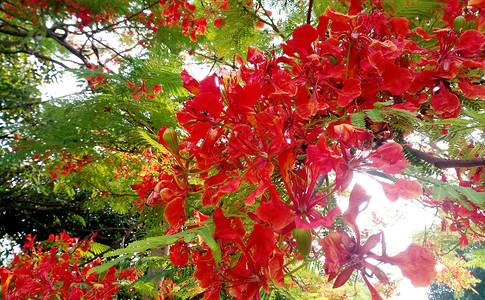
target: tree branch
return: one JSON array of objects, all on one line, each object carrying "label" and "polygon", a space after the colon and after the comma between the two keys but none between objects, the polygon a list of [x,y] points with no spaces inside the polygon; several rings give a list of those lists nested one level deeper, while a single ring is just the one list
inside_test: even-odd
[{"label": "tree branch", "polygon": [[312,9],[314,0],[310,0],[309,3],[309,5],[307,15],[307,24],[310,24],[311,22]]},{"label": "tree branch", "polygon": [[[264,13],[268,18],[271,21],[269,22],[261,18],[257,13],[248,9],[248,6],[247,8],[243,2],[242,6],[243,10],[252,15],[262,22],[268,25],[280,36],[284,39],[285,39],[285,37],[280,31],[276,25],[271,17],[269,17],[269,16],[265,9],[263,8]],[[257,3],[260,3],[261,7],[263,7],[261,3],[259,2]]]},{"label": "tree branch", "polygon": [[61,62],[49,57],[42,54],[36,51],[33,51],[29,49],[24,49],[26,50],[8,51],[0,50],[0,53],[7,54],[13,54],[24,53],[32,55],[42,60],[48,61],[59,65],[67,69],[69,68],[68,66]]},{"label": "tree branch", "polygon": [[140,224],[146,220],[145,216],[144,220],[136,222],[129,228],[125,230],[126,232],[124,236],[116,243],[110,247],[110,248],[95,255],[91,258],[87,260],[79,266],[79,268],[83,267],[88,264],[92,262],[100,257],[116,248],[118,246],[122,244],[131,234],[138,226]]},{"label": "tree branch", "polygon": [[195,54],[202,57],[206,59],[208,59],[216,63],[220,63],[221,64],[226,65],[236,70],[239,68],[234,64],[227,62],[226,62],[221,58],[217,57],[216,55],[212,56],[210,56],[197,52],[195,52]]},{"label": "tree branch", "polygon": [[158,0],[136,12],[130,16],[122,20],[117,22],[98,29],[92,31],[93,34],[107,30],[112,28],[118,25],[126,22],[130,20],[140,14],[146,10],[151,8],[160,2]]},{"label": "tree branch", "polygon": [[138,124],[145,128],[151,133],[155,135],[157,134],[148,126],[142,122],[138,120],[132,115],[130,111],[126,110],[124,110],[132,119],[134,121]]},{"label": "tree branch", "polygon": [[446,159],[435,157],[429,154],[419,150],[406,146],[406,148],[410,153],[424,161],[427,162],[440,169],[455,168],[467,168],[474,167],[485,166],[485,157],[469,159]]},{"label": "tree branch", "polygon": [[81,60],[86,67],[88,67],[91,65],[87,58],[83,55],[81,51],[75,48],[69,43],[64,40],[60,39],[58,35],[57,35],[52,29],[48,31],[48,37],[52,38],[53,39]]}]

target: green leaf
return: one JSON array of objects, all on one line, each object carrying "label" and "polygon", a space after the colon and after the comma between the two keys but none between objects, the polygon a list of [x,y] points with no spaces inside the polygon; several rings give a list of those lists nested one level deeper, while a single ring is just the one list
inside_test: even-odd
[{"label": "green leaf", "polygon": [[365,112],[370,119],[374,122],[382,122],[383,120],[382,116],[381,115],[381,111],[376,109],[369,109],[371,110],[366,110]]},{"label": "green leaf", "polygon": [[351,118],[352,124],[362,129],[364,129],[366,128],[365,123],[365,114],[362,112],[352,113]]},{"label": "green leaf", "polygon": [[90,251],[96,255],[97,255],[103,252],[108,250],[110,247],[110,246],[95,242],[90,244],[91,248]]},{"label": "green leaf", "polygon": [[95,273],[101,273],[108,270],[111,267],[122,261],[122,260],[126,258],[126,256],[121,256],[119,257],[114,259],[97,266],[93,268],[88,271],[88,274]]},{"label": "green leaf", "polygon": [[213,258],[216,263],[218,263],[222,261],[222,255],[221,250],[218,243],[215,240],[213,234],[214,229],[214,225],[210,226],[202,226],[198,232],[204,241],[211,250]]}]

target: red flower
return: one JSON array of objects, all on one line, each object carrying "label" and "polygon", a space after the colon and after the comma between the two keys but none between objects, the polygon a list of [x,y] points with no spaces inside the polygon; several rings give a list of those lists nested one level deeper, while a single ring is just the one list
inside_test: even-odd
[{"label": "red flower", "polygon": [[441,80],[440,85],[439,93],[434,94],[431,98],[430,102],[431,106],[436,114],[441,114],[445,118],[454,118],[458,116],[461,110],[461,108],[458,97],[454,94],[449,92]]},{"label": "red flower", "polygon": [[402,146],[396,143],[388,143],[381,146],[376,150],[369,155],[368,159],[372,160],[372,163],[369,165],[382,169],[385,173],[390,174],[397,174],[401,173],[403,169],[408,168],[409,164],[402,153],[403,151]]},{"label": "red flower", "polygon": [[396,183],[388,183],[380,182],[383,188],[384,193],[389,200],[393,202],[397,201],[399,198],[406,199],[414,199],[418,197],[423,194],[423,190],[420,184],[416,181],[403,179],[398,179]]},{"label": "red flower", "polygon": [[169,202],[165,208],[164,213],[165,220],[169,223],[170,226],[174,228],[178,228],[182,226],[185,222],[187,220],[185,212],[184,203],[183,199],[180,197],[178,197],[173,200]]},{"label": "red flower", "polygon": [[[212,256],[209,252],[197,260],[194,275],[200,282],[201,288],[206,288],[209,292],[204,295],[204,299],[219,299],[219,293],[222,288],[226,287],[230,295],[240,299],[259,299],[259,291],[262,287],[269,293],[269,278],[273,281],[276,286],[281,286],[284,284],[283,273],[283,266],[284,260],[281,251],[277,251],[273,230],[259,224],[255,224],[246,243],[243,240],[244,232],[233,227],[233,222],[237,224],[239,220],[232,222],[224,216],[220,208],[217,208],[213,214],[213,218],[216,228],[214,236],[219,242],[223,256],[222,263],[216,264]],[[234,260],[230,257],[239,257],[236,265],[230,262]]]},{"label": "red flower", "polygon": [[414,287],[426,287],[433,283],[437,273],[435,269],[436,263],[435,257],[432,251],[430,250],[415,244],[411,244],[407,249],[392,257],[375,257],[386,262],[397,265],[401,269],[403,276],[409,278]]}]

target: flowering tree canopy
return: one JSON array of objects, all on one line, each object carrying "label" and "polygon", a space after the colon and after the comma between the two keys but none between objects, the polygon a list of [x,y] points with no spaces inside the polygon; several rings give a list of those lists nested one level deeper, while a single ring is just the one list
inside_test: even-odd
[{"label": "flowering tree canopy", "polygon": [[[96,1],[38,1],[13,1],[0,4],[0,54],[35,56],[38,65],[69,69],[87,82],[84,94],[61,101],[54,100],[37,111],[34,129],[19,121],[5,128],[3,149],[13,150],[12,159],[27,161],[42,173],[44,182],[60,184],[73,194],[92,190],[91,203],[97,203],[135,219],[128,228],[117,228],[120,240],[93,254],[108,261],[92,260],[79,269],[77,249],[94,241],[72,242],[70,236],[60,235],[72,250],[51,250],[48,255],[30,246],[1,272],[3,297],[47,295],[43,288],[25,284],[26,268],[42,273],[48,284],[64,296],[84,299],[116,293],[121,277],[115,278],[116,265],[130,281],[137,279],[133,266],[148,274],[129,286],[143,294],[158,297],[260,299],[262,294],[276,293],[296,283],[304,291],[305,287],[293,274],[307,264],[321,265],[316,276],[332,284],[319,291],[328,297],[345,298],[345,293],[335,294],[331,290],[361,279],[373,300],[387,298],[386,286],[393,286],[384,265],[396,265],[415,287],[430,286],[437,277],[435,252],[425,243],[413,243],[400,253],[387,253],[385,232],[364,230],[357,220],[369,201],[416,202],[436,209],[442,219],[441,230],[458,232],[462,247],[483,234],[485,228],[483,108],[485,2],[481,1],[325,1],[321,3],[280,1],[141,1],[129,2],[112,0],[101,5]],[[374,199],[364,183],[353,180],[356,173],[380,184],[387,199]],[[62,259],[69,278],[43,264]],[[200,61],[212,68],[206,77],[194,75],[202,69],[190,66]],[[158,272],[157,283],[146,287],[153,272]],[[158,258],[158,266],[147,263]]]}]

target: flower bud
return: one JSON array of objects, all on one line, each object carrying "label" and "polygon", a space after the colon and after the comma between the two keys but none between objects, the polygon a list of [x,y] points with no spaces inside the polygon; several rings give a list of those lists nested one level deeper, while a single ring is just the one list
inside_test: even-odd
[{"label": "flower bud", "polygon": [[454,19],[454,30],[457,34],[461,31],[463,30],[466,25],[467,22],[464,16],[459,16]]},{"label": "flower bud", "polygon": [[164,132],[163,135],[163,139],[173,154],[178,155],[180,150],[179,144],[178,142],[178,138],[175,130],[171,128],[167,128]]},{"label": "flower bud", "polygon": [[310,229],[306,229],[294,228],[293,231],[293,236],[295,239],[297,243],[298,252],[305,258],[308,256],[312,248],[312,235]]}]

